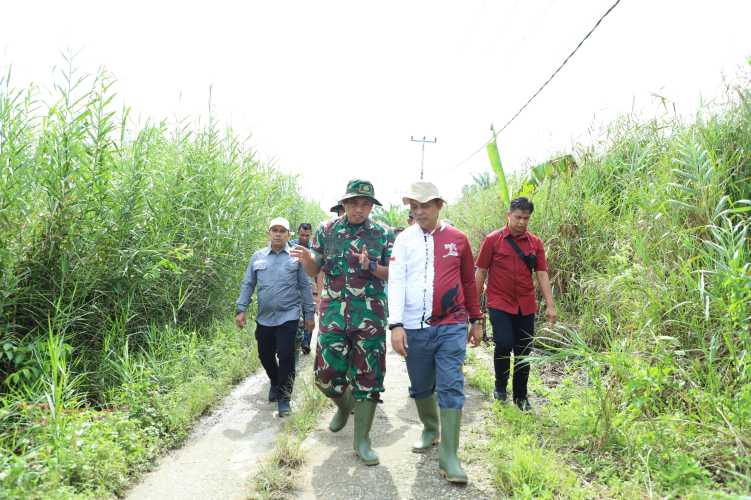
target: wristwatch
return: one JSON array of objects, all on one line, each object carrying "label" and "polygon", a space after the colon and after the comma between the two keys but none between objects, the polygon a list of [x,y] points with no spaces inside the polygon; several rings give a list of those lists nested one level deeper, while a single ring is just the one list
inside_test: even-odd
[{"label": "wristwatch", "polygon": [[395,323],[393,324],[389,324],[388,326],[389,330],[393,330],[394,328],[401,327],[403,328],[403,323]]},{"label": "wristwatch", "polygon": [[469,320],[470,324],[474,325],[476,323],[484,319],[483,317],[479,318],[470,318]]},{"label": "wristwatch", "polygon": [[377,269],[377,261],[374,259],[370,259],[369,262],[368,266],[368,270],[372,275]]}]

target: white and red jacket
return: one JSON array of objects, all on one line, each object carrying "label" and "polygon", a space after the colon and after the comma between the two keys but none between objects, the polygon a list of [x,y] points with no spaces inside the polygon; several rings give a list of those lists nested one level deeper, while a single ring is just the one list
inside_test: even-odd
[{"label": "white and red jacket", "polygon": [[401,323],[408,329],[418,329],[436,325],[466,322],[468,316],[473,319],[482,317],[474,277],[474,262],[469,241],[462,232],[450,225],[439,223],[438,227],[428,234],[416,224],[410,226],[398,235],[394,244],[389,265],[388,291],[389,325]]}]

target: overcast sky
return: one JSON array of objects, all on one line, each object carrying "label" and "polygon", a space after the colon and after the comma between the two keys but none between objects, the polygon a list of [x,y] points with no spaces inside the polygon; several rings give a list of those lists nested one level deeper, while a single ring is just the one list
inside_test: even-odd
[{"label": "overcast sky", "polygon": [[[117,93],[141,120],[205,115],[208,109],[209,86],[213,86],[213,107],[216,117],[243,135],[252,134],[251,143],[263,159],[274,161],[281,170],[300,175],[305,196],[319,200],[326,210],[344,190],[347,179],[362,176],[372,180],[382,203],[396,202],[408,182],[419,177],[420,146],[409,141],[410,136],[437,136],[438,142],[425,147],[426,179],[434,181],[451,201],[474,174],[491,170],[484,150],[459,167],[455,166],[490,137],[490,122],[500,127],[547,78],[611,4],[612,0],[313,1],[179,2],[28,1],[4,2],[0,32],[0,67],[13,66],[15,84],[50,85],[53,65],[62,63],[61,50],[80,51],[76,64],[88,73],[103,65],[118,79]],[[694,113],[700,100],[719,96],[724,76],[733,80],[751,55],[751,0],[623,0],[549,86],[499,138],[500,155],[508,171],[545,160],[553,153],[571,150],[573,143],[591,143],[603,125],[632,108],[649,116],[662,110],[655,93],[672,100],[682,115]]]}]

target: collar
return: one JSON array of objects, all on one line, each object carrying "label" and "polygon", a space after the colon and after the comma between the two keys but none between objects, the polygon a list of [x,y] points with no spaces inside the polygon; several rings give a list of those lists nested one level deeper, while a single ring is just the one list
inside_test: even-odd
[{"label": "collar", "polygon": [[[439,219],[438,223],[434,229],[432,231],[428,232],[424,231],[421,227],[419,228],[421,233],[424,234],[428,234],[433,235],[434,233],[442,231],[446,226],[446,225],[443,221]],[[415,225],[418,225],[418,227],[420,226],[416,223]]]},{"label": "collar", "polygon": [[358,232],[362,230],[366,230],[370,229],[372,224],[370,218],[366,218],[364,222],[358,225],[351,224],[345,215],[341,217],[341,221],[344,227],[349,228],[355,229],[356,228]]},{"label": "collar", "polygon": [[[500,236],[503,239],[507,238],[511,233],[507,223],[501,231]],[[518,236],[512,238],[516,239],[514,240],[519,240],[523,239],[528,238],[528,230],[525,230],[525,232]]]},{"label": "collar", "polygon": [[[271,253],[273,252],[271,245],[272,244],[268,244],[266,248],[264,249],[263,250],[264,255],[267,256]],[[289,253],[288,250],[290,248],[288,243],[278,253]]]}]

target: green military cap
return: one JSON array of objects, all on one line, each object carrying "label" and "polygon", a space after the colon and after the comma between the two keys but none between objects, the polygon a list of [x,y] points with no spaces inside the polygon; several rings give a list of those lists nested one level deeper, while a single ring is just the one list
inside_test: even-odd
[{"label": "green military cap", "polygon": [[358,179],[353,179],[348,182],[346,193],[341,199],[342,202],[347,199],[358,197],[366,197],[371,199],[375,204],[380,205],[382,204],[374,197],[374,191],[372,183],[366,180]]}]

